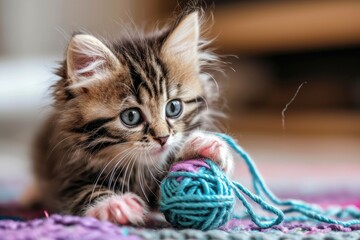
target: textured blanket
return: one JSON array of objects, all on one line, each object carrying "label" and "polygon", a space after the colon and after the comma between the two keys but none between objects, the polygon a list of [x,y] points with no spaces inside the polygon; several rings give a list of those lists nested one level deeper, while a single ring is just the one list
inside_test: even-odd
[{"label": "textured blanket", "polygon": [[[0,205],[0,215],[2,219],[0,222],[0,239],[11,240],[24,239],[28,240],[39,239],[103,239],[132,240],[149,239],[153,240],[158,239],[216,239],[220,240],[225,239],[307,239],[360,239],[360,225],[348,227],[343,227],[338,225],[317,223],[312,221],[302,222],[289,222],[266,229],[261,229],[248,220],[231,220],[224,226],[219,229],[204,232],[197,230],[188,229],[182,230],[173,229],[164,222],[162,218],[154,218],[144,227],[140,228],[136,228],[129,226],[120,226],[107,222],[102,222],[92,218],[84,218],[72,216],[66,216],[54,215],[46,216],[46,212],[40,208],[36,210],[28,210],[22,209],[13,204]],[[304,199],[308,201],[316,202],[322,205],[334,204],[338,201],[338,205],[349,204],[354,205],[360,208],[360,196],[352,195],[346,193],[342,193],[337,195],[331,194]],[[341,199],[347,199],[346,203],[339,200]]]},{"label": "textured blanket", "polygon": [[[15,204],[8,204],[17,198],[20,192],[19,186],[23,186],[15,182],[0,182],[0,205],[0,239],[10,240],[57,239],[103,239],[132,240],[149,239],[153,240],[160,239],[203,239],[220,240],[250,239],[254,240],[261,239],[305,239],[322,239],[326,240],[337,239],[360,239],[360,225],[344,227],[338,225],[317,223],[313,221],[299,222],[289,222],[266,229],[261,229],[248,220],[232,220],[219,229],[204,232],[190,229],[180,230],[174,229],[167,225],[162,218],[152,218],[145,227],[138,228],[127,226],[121,226],[107,222],[102,222],[95,219],[70,216],[51,215],[47,216],[45,210],[40,207],[36,209],[21,209]],[[318,204],[324,207],[335,205],[344,206],[353,205],[360,209],[360,189],[357,185],[358,176],[354,176],[354,187],[349,190],[337,187],[328,183],[315,188],[306,187],[306,191],[298,187],[306,184],[298,183],[296,188],[276,189],[277,195],[282,198],[294,198]],[[268,168],[268,172],[276,173],[276,169]],[[287,181],[286,185],[294,186]],[[270,176],[266,178],[271,180]]]},{"label": "textured blanket", "polygon": [[225,226],[220,229],[204,232],[197,230],[177,230],[169,228],[156,229],[142,228],[136,228],[124,226],[121,227],[108,222],[101,222],[92,218],[84,218],[69,216],[52,215],[51,217],[32,220],[24,222],[21,221],[7,220],[0,221],[0,239],[12,240],[19,239],[29,240],[36,239],[113,239],[121,240],[160,239],[216,239],[220,240],[225,239],[319,239],[360,239],[360,225],[347,228],[335,225],[307,223],[287,223],[268,229],[260,229],[248,221],[232,220]]}]

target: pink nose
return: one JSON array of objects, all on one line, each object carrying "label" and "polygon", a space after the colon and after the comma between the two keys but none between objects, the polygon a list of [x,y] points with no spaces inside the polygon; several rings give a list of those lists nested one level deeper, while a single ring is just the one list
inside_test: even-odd
[{"label": "pink nose", "polygon": [[169,135],[161,137],[154,137],[154,138],[161,146],[165,145],[169,137]]}]

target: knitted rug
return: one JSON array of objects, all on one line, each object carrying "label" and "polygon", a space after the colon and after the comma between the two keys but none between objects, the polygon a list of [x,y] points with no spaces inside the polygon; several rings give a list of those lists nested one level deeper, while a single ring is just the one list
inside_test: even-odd
[{"label": "knitted rug", "polygon": [[[154,240],[157,239],[202,239],[206,240],[245,239],[302,239],[306,240],[315,239],[360,239],[360,225],[348,227],[343,227],[338,225],[318,223],[312,221],[302,222],[289,222],[266,229],[261,229],[248,220],[231,220],[224,226],[218,229],[205,232],[191,229],[179,230],[169,227],[162,218],[154,217],[147,223],[146,227],[138,228],[127,226],[121,226],[107,222],[102,222],[92,218],[85,218],[73,216],[69,216],[53,215],[47,216],[43,209],[27,210],[19,208],[16,204],[2,204],[0,210],[0,239],[8,240],[59,239],[92,239],[90,240],[101,239],[133,240],[148,239]],[[337,201],[339,205],[348,204],[354,205],[360,208],[360,196],[356,196],[343,193],[336,198],[334,194],[327,194],[322,197],[318,196],[307,200],[323,205],[333,204]],[[347,199],[346,203],[339,201],[345,197]]]},{"label": "knitted rug", "polygon": [[157,229],[149,228],[137,228],[125,226],[121,227],[108,222],[101,222],[92,218],[84,218],[72,216],[68,216],[52,215],[53,216],[22,222],[23,221],[5,220],[0,221],[0,239],[8,240],[27,239],[25,240],[40,239],[106,239],[129,240],[152,239],[150,240],[161,239],[216,239],[220,240],[225,239],[305,239],[360,239],[360,225],[347,228],[335,225],[306,223],[287,223],[267,229],[260,229],[248,221],[232,220],[225,226],[220,229],[203,232],[198,230],[187,229],[183,230],[179,230],[168,228]]},{"label": "knitted rug", "polygon": [[[326,240],[339,239],[355,239],[360,240],[360,225],[344,227],[338,225],[317,223],[313,221],[299,222],[289,222],[266,229],[261,229],[248,220],[231,220],[224,226],[219,229],[204,232],[190,229],[180,230],[171,228],[160,218],[152,218],[145,227],[137,228],[129,226],[121,226],[107,222],[103,222],[90,218],[83,218],[74,216],[46,215],[44,210],[40,206],[36,209],[22,209],[16,204],[9,204],[17,199],[21,191],[20,186],[24,186],[16,182],[5,182],[0,180],[0,240],[23,240],[44,239],[48,240],[57,239],[88,239],[92,240],[101,239],[134,240],[149,239],[153,240],[162,239],[188,239],[221,240],[250,239],[254,240],[291,239],[322,239]],[[360,189],[358,185],[358,176],[354,176],[355,187],[350,191],[345,188],[334,188],[334,184],[328,183],[323,185],[319,188],[308,189],[308,191],[301,191],[300,187],[288,189],[276,189],[277,196],[284,198],[294,198],[303,200],[310,203],[315,203],[325,207],[333,205],[344,206],[353,205],[360,209]],[[276,173],[276,169],[268,168],[268,172]],[[298,186],[306,185],[301,181]]]}]

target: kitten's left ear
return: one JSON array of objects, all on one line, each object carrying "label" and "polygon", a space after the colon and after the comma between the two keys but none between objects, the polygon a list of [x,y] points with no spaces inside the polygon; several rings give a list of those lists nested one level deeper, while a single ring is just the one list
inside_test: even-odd
[{"label": "kitten's left ear", "polygon": [[186,62],[197,65],[198,59],[198,47],[200,31],[199,20],[198,12],[193,12],[183,18],[175,28],[169,35],[165,41],[163,46],[161,52],[164,57],[168,59],[173,59],[174,57]]},{"label": "kitten's left ear", "polygon": [[121,66],[120,62],[108,47],[98,39],[93,36],[85,34],[79,34],[74,36],[73,36],[68,47],[67,54],[67,71],[68,77],[71,82],[71,87],[83,86],[94,80],[100,80],[105,78],[111,74],[114,71],[118,70]]}]

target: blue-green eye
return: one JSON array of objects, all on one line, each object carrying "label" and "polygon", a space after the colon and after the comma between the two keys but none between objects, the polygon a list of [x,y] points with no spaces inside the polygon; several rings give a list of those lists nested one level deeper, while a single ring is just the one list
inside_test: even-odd
[{"label": "blue-green eye", "polygon": [[126,126],[130,127],[134,127],[142,122],[142,118],[140,112],[140,110],[136,108],[130,108],[132,109],[128,109],[122,112],[121,111],[120,117],[122,121]]},{"label": "blue-green eye", "polygon": [[181,115],[182,111],[182,103],[178,100],[173,100],[167,103],[165,111],[166,111],[166,116],[170,118],[177,118]]}]

